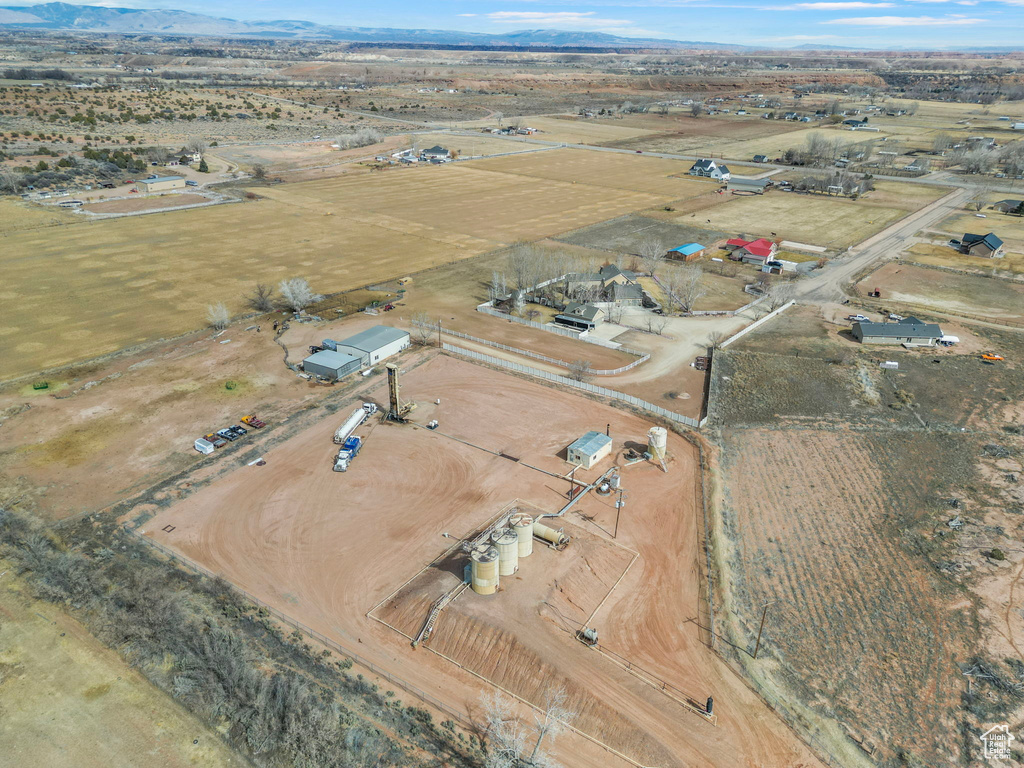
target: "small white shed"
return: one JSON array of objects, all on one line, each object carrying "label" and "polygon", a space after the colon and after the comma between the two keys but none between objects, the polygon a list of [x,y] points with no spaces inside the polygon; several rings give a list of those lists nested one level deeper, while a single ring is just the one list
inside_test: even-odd
[{"label": "small white shed", "polygon": [[579,465],[585,469],[589,469],[606,456],[610,454],[612,446],[612,439],[603,433],[590,431],[572,443],[567,450],[567,460],[571,463]]}]

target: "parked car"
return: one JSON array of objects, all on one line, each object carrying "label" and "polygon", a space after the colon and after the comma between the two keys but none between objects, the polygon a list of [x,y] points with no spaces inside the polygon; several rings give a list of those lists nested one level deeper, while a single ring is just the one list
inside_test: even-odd
[{"label": "parked car", "polygon": [[127,184],[134,184],[136,180],[132,179],[127,179],[122,183]]},{"label": "parked car", "polygon": [[861,314],[856,314],[850,315],[847,318],[848,321],[859,322],[869,322],[870,318]]},{"label": "parked car", "polygon": [[248,430],[244,428],[239,425],[233,425],[228,428],[229,429],[239,436],[246,435]]},{"label": "parked car", "polygon": [[193,180],[186,180],[186,182],[185,182],[187,186],[197,187],[199,183]]},{"label": "parked car", "polygon": [[222,429],[218,430],[216,434],[229,441],[233,441],[239,437],[239,436],[229,429]]},{"label": "parked car", "polygon": [[147,180],[156,179],[159,177],[155,174],[150,174],[147,176]]},{"label": "parked car", "polygon": [[1003,361],[1004,357],[998,354],[994,353],[984,353],[981,355],[981,359],[988,362]]},{"label": "parked car", "polygon": [[205,439],[213,444],[215,448],[220,448],[228,444],[225,439],[214,433],[205,435]]},{"label": "parked car", "polygon": [[891,320],[897,321],[901,321],[905,319],[904,316],[899,315],[897,314],[891,313],[887,316]]}]

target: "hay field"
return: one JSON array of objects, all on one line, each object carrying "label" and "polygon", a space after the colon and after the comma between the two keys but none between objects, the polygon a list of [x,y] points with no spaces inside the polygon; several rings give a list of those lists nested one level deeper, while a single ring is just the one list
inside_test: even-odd
[{"label": "hay field", "polygon": [[76,221],[60,228],[45,225],[62,219],[28,209],[36,227],[10,232],[0,242],[0,267],[5,277],[0,296],[7,310],[0,325],[0,355],[6,363],[1,374],[5,379],[90,358],[150,340],[170,337],[206,326],[206,306],[222,300],[235,314],[244,311],[242,296],[257,281],[274,283],[291,276],[305,276],[320,293],[336,292],[474,256],[512,242],[547,237],[669,201],[690,191],[692,183],[655,177],[644,186],[648,166],[641,161],[631,175],[627,157],[620,157],[619,188],[600,182],[607,158],[580,152],[576,158],[583,180],[577,184],[515,174],[516,163],[536,157],[541,167],[555,152],[505,159],[506,167],[492,170],[477,162],[344,175],[324,180],[260,188],[267,200],[95,222]]},{"label": "hay field", "polygon": [[646,156],[634,156],[618,153],[600,153],[587,150],[564,149],[521,156],[487,159],[474,164],[474,168],[507,174],[513,177],[527,177],[567,183],[576,186],[580,184],[611,188],[624,191],[666,195],[674,199],[695,197],[712,192],[719,187],[715,183],[690,177],[676,178],[679,174],[686,174],[693,165],[691,161],[676,160]]},{"label": "hay field", "polygon": [[[773,233],[779,238],[837,249],[849,247],[880,231],[909,213],[919,209],[941,196],[943,190],[922,185],[909,185],[894,183],[879,183],[877,191],[857,200],[819,195],[773,192],[763,196],[735,198],[721,205],[703,211],[704,226],[722,231],[769,237]],[[694,220],[690,217],[682,217],[679,224]]]}]

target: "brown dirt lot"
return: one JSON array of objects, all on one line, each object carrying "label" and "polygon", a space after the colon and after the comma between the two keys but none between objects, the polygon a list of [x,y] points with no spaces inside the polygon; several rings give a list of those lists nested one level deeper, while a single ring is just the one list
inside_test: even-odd
[{"label": "brown dirt lot", "polygon": [[[8,571],[0,591],[0,703],[4,712],[0,722],[0,738],[5,748],[0,763],[6,766],[46,766],[53,768],[99,768],[156,765],[177,768],[192,766],[239,767],[248,764],[229,749],[215,731],[204,725],[93,637],[81,624],[52,605],[29,598],[26,588]],[[0,572],[9,565],[0,561]]]},{"label": "brown dirt lot", "polygon": [[[330,472],[331,434],[341,413],[266,452],[266,467],[242,467],[146,521],[144,532],[203,564],[284,611],[455,706],[474,709],[481,683],[436,654],[410,648],[405,638],[367,618],[364,614],[450,545],[440,534],[466,535],[516,497],[549,511],[565,504],[566,482],[427,430],[383,424],[368,424],[366,446],[348,474]],[[531,658],[540,658],[553,678],[570,680],[619,717],[602,735],[637,753],[659,755],[662,765],[816,766],[814,758],[700,642],[696,627],[686,620],[699,614],[698,536],[694,509],[695,453],[681,438],[671,436],[669,474],[647,464],[624,470],[624,482],[633,494],[617,540],[641,556],[593,621],[602,628],[602,644],[696,696],[716,694],[717,729],[693,714],[674,711],[661,693],[580,645],[536,600],[535,588],[515,580],[493,599],[468,594],[457,603],[473,610],[475,623],[511,650],[523,673],[522,684],[506,679],[525,698],[537,691]],[[642,440],[649,422],[600,404],[440,355],[406,372],[403,392],[423,405],[414,413],[417,422],[439,418],[441,431],[520,458],[525,462],[556,472],[567,469],[558,454],[583,430],[608,423],[616,440]],[[566,521],[603,540],[614,515],[610,501],[590,495],[578,505],[581,515]],[[606,754],[592,758],[585,742],[568,736],[559,747],[578,766],[606,766],[618,763]],[[531,630],[510,632],[511,615],[492,622],[488,605],[496,607],[508,600]],[[460,626],[441,617],[439,635]]]}]

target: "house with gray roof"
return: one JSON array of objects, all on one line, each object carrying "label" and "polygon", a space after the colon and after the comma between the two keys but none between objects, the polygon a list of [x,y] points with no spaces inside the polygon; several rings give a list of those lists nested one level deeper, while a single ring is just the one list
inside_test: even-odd
[{"label": "house with gray roof", "polygon": [[966,233],[960,241],[959,251],[964,254],[983,257],[998,258],[1002,256],[1003,241],[991,232],[984,235]]},{"label": "house with gray roof", "polygon": [[935,346],[938,339],[944,335],[938,324],[926,323],[914,317],[908,317],[897,322],[885,323],[863,322],[855,322],[852,327],[853,336],[863,344],[878,344],[901,345],[909,347],[926,346]]},{"label": "house with gray roof", "polygon": [[693,164],[689,171],[689,175],[711,178],[723,181],[728,181],[731,176],[729,169],[725,164],[718,164],[714,159],[700,159]]},{"label": "house with gray roof", "polygon": [[562,313],[556,315],[554,319],[555,323],[584,331],[592,330],[603,320],[604,316],[603,310],[590,304],[583,304],[576,302],[570,302]]}]

